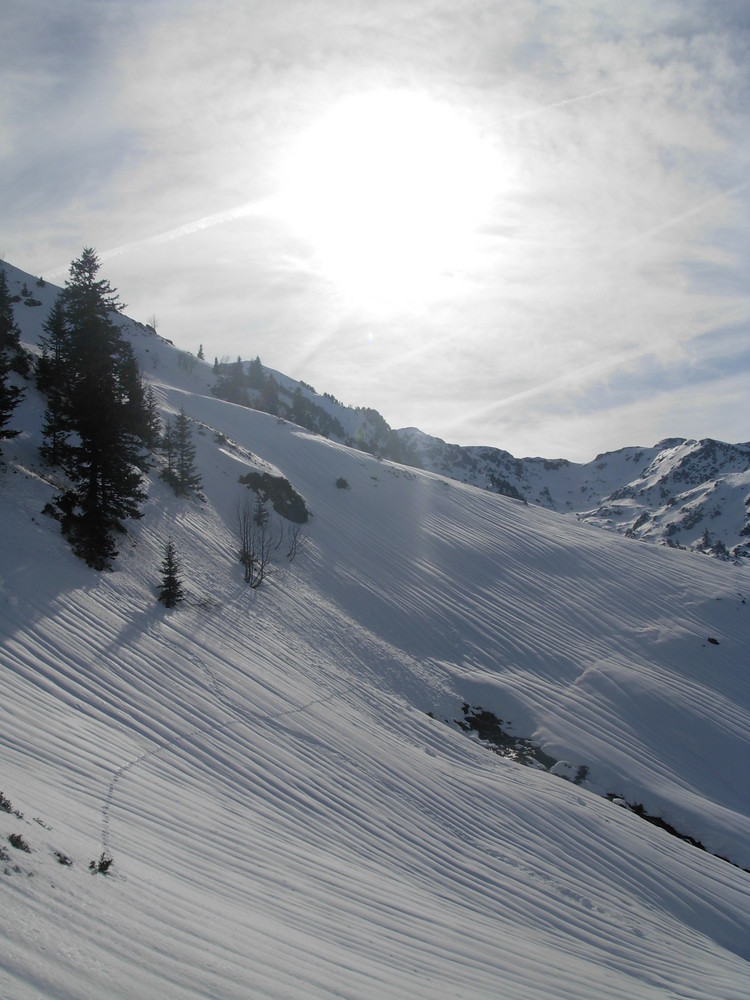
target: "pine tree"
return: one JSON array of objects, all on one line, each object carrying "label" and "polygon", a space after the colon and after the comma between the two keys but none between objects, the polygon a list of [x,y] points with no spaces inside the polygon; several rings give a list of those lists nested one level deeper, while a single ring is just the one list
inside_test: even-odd
[{"label": "pine tree", "polygon": [[242,361],[239,355],[237,361],[231,365],[226,380],[224,396],[228,401],[240,404],[246,406],[248,402],[246,388],[247,382]]},{"label": "pine tree", "polygon": [[182,409],[175,419],[174,437],[175,443],[175,474],[176,482],[175,491],[180,495],[189,495],[198,491],[202,484],[201,476],[197,471],[195,464],[196,450],[192,440],[191,422]]},{"label": "pine tree", "polygon": [[174,544],[170,538],[166,544],[164,558],[162,564],[162,579],[160,587],[159,600],[168,608],[172,608],[184,599],[184,591],[182,581],[180,577],[180,565],[176,555]]},{"label": "pine tree", "polygon": [[248,371],[247,380],[248,387],[255,389],[262,390],[265,382],[265,376],[260,358],[257,356],[250,363]]},{"label": "pine tree", "polygon": [[167,460],[167,467],[162,473],[162,478],[172,486],[176,490],[175,454],[176,454],[174,429],[170,420],[167,420],[162,439],[161,445]]},{"label": "pine tree", "polygon": [[161,444],[167,459],[167,467],[162,474],[162,478],[171,485],[177,495],[188,496],[201,490],[202,480],[195,464],[196,450],[192,440],[191,422],[183,408],[175,418],[174,423],[167,421]]},{"label": "pine tree", "polygon": [[[130,345],[123,341],[110,315],[123,307],[108,281],[96,278],[100,265],[94,250],[85,248],[80,259],[73,261],[60,304],[65,320],[60,354],[64,383],[59,386],[63,438],[62,465],[74,485],[57,502],[64,514],[63,527],[78,554],[97,570],[108,567],[116,554],[112,533],[123,530],[121,520],[140,516],[140,506],[145,498],[141,477],[147,463],[143,448],[145,422],[142,386]],[[43,380],[50,375],[43,370]]]},{"label": "pine tree", "polygon": [[19,431],[10,429],[8,425],[13,411],[20,401],[23,390],[10,384],[8,378],[11,371],[11,366],[5,351],[0,350],[0,440],[6,440],[17,436]]},{"label": "pine tree", "polygon": [[161,420],[159,416],[158,409],[153,387],[149,385],[146,391],[144,399],[145,415],[145,426],[146,434],[144,443],[151,452],[157,447],[161,437]]},{"label": "pine tree", "polygon": [[15,319],[5,268],[0,267],[0,353],[5,354],[5,359],[10,369],[27,378],[30,373],[30,357],[20,344],[20,329]]},{"label": "pine tree", "polygon": [[279,412],[279,385],[273,375],[269,375],[265,380],[258,407],[269,413],[276,414]]},{"label": "pine tree", "polygon": [[64,406],[65,390],[68,383],[65,367],[65,352],[67,340],[62,295],[57,298],[49,315],[43,326],[44,333],[40,339],[41,353],[36,360],[36,383],[40,391],[46,394],[47,404],[42,431],[43,441],[40,451],[44,460],[53,466],[62,464],[67,432],[71,429],[66,424]]},{"label": "pine tree", "polygon": [[23,389],[10,384],[9,379],[12,370],[24,374],[24,367],[20,360],[26,356],[20,344],[20,331],[14,317],[10,294],[4,269],[0,269],[0,440],[14,438],[19,432],[8,427],[13,411],[23,397]]},{"label": "pine tree", "polygon": [[204,361],[205,357],[202,343],[201,345],[200,343],[199,348],[197,355],[198,360]]}]

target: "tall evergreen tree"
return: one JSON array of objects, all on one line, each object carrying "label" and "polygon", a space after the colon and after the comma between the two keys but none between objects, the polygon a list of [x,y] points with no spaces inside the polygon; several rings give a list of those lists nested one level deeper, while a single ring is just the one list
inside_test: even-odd
[{"label": "tall evergreen tree", "polygon": [[146,391],[144,399],[145,415],[145,426],[146,430],[145,445],[151,452],[155,449],[159,443],[161,436],[161,420],[159,416],[158,409],[153,387],[149,385]]},{"label": "tall evergreen tree", "polygon": [[14,409],[20,401],[23,390],[10,384],[9,377],[11,370],[11,366],[5,351],[0,350],[0,441],[15,437],[19,432],[8,427]]},{"label": "tall evergreen tree", "polygon": [[249,388],[262,390],[265,382],[265,377],[260,357],[256,356],[250,363],[247,378],[247,384]]},{"label": "tall evergreen tree", "polygon": [[122,529],[122,519],[140,516],[140,506],[145,498],[141,477],[147,462],[143,449],[145,433],[143,391],[131,347],[123,340],[111,316],[123,307],[108,281],[97,278],[100,263],[92,248],[85,248],[80,259],[73,261],[60,304],[63,314],[62,358],[61,415],[64,439],[62,463],[74,486],[57,501],[64,515],[63,526],[77,553],[98,570],[109,566],[116,553],[111,533]]},{"label": "tall evergreen tree", "polygon": [[167,467],[161,475],[172,487],[177,495],[188,496],[201,490],[202,480],[195,464],[196,450],[192,440],[191,422],[183,410],[175,417],[174,424],[168,420],[161,444],[167,459]]},{"label": "tall evergreen tree", "polygon": [[5,270],[0,267],[0,440],[7,439],[17,436],[18,431],[10,429],[9,424],[13,411],[23,397],[23,389],[10,384],[10,374],[12,370],[24,374],[23,358],[26,356],[20,344],[20,332],[14,316]]},{"label": "tall evergreen tree", "polygon": [[175,419],[175,426],[174,430],[176,461],[175,460],[176,493],[183,495],[189,495],[198,491],[202,485],[202,481],[195,464],[196,450],[192,438],[191,422],[182,409]]},{"label": "tall evergreen tree", "polygon": [[43,443],[40,449],[43,459],[51,465],[62,465],[69,428],[65,415],[65,393],[68,382],[66,371],[66,356],[67,334],[62,295],[59,295],[43,327],[44,333],[40,339],[41,353],[36,360],[36,386],[46,395],[47,401],[42,431]]},{"label": "tall evergreen tree", "polygon": [[25,378],[30,374],[30,357],[20,344],[20,329],[15,319],[11,297],[5,269],[0,266],[0,353],[4,354],[10,369],[16,372]]},{"label": "tall evergreen tree", "polygon": [[175,459],[175,439],[174,430],[171,420],[166,421],[164,432],[161,443],[167,462],[167,468],[163,471],[162,476],[172,487],[176,489]]},{"label": "tall evergreen tree", "polygon": [[227,377],[226,375],[224,390],[221,396],[231,402],[238,403],[246,406],[248,402],[246,388],[247,382],[242,361],[239,355],[237,361],[230,366]]}]

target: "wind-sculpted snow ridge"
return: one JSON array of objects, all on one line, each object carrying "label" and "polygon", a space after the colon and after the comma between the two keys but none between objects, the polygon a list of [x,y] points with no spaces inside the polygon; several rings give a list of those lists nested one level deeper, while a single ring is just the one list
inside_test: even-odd
[{"label": "wind-sculpted snow ridge", "polygon": [[[741,998],[750,996],[750,874],[750,810],[744,778],[750,767],[750,609],[747,567],[631,542],[535,506],[383,461],[302,431],[288,422],[212,398],[203,365],[189,371],[178,351],[136,327],[131,335],[165,414],[184,408],[193,423],[205,502],[176,497],[153,470],[144,517],[128,526],[113,573],[95,574],[71,554],[55,522],[39,513],[56,489],[36,457],[43,404],[31,386],[17,416],[22,435],[4,445],[0,506],[5,541],[0,558],[0,791],[13,810],[0,810],[0,995],[11,997],[308,997]],[[311,511],[304,545],[292,565],[279,558],[261,589],[245,587],[232,529],[241,476],[253,469],[285,476]],[[573,772],[588,768],[582,785],[498,757],[458,726],[464,703],[488,710]],[[156,599],[160,560],[168,536],[182,561],[188,600],[169,612]],[[612,792],[705,844],[706,854],[605,798]],[[88,869],[102,854],[114,860],[106,875]],[[20,834],[30,854],[7,841]]]}]

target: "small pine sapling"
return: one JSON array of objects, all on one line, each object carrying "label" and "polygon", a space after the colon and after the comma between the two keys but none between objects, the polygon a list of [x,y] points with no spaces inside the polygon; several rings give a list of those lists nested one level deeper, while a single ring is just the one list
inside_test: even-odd
[{"label": "small pine sapling", "polygon": [[174,544],[170,538],[166,544],[164,558],[162,564],[162,577],[159,595],[159,600],[168,608],[173,608],[180,602],[184,600],[184,591],[182,581],[180,577],[180,566],[177,557]]}]

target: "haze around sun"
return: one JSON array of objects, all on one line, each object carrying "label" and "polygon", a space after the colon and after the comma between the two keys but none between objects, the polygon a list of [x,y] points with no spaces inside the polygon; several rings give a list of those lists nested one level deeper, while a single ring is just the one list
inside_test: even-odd
[{"label": "haze around sun", "polygon": [[378,90],[342,98],[300,135],[285,166],[278,205],[289,227],[311,246],[316,266],[349,302],[377,310],[424,304],[439,293],[446,276],[470,268],[477,253],[478,230],[491,213],[502,186],[510,181],[508,169],[503,177],[496,149],[454,109],[421,93],[398,90]]}]

